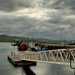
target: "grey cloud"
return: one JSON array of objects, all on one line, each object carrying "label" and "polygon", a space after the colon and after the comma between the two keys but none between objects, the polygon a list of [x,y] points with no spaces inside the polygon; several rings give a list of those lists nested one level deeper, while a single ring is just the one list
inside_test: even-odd
[{"label": "grey cloud", "polygon": [[9,12],[18,10],[19,9],[27,8],[32,6],[31,3],[32,5],[32,0],[0,0],[0,10],[3,11]]},{"label": "grey cloud", "polygon": [[[65,25],[64,23],[65,26],[67,20],[65,18],[64,21],[62,17],[62,22],[60,24],[56,23],[48,22],[44,20],[39,20],[34,18],[30,18],[25,16],[21,17],[11,16],[2,16],[4,17],[0,18],[0,33],[7,34],[13,36],[20,36],[27,37],[28,36],[32,38],[33,35],[35,38],[41,38],[42,36],[41,32],[42,34],[43,32],[43,38],[54,39],[60,39],[60,31],[56,31],[54,30],[58,28],[56,27],[61,27],[61,26],[65,21]],[[66,33],[63,33],[63,38],[64,36],[67,38],[71,35],[75,33],[73,33],[74,29],[74,27],[71,31],[71,29],[67,29],[63,31]],[[74,26],[74,22],[71,26],[69,23],[66,24],[70,26],[67,27],[71,28],[69,27]],[[66,36],[66,34],[70,34],[68,35]],[[69,22],[71,20],[67,21]],[[57,18],[56,16],[55,18]],[[44,33],[45,31],[45,35]],[[53,36],[50,36],[51,35]]]},{"label": "grey cloud", "polygon": [[57,10],[64,9],[73,9],[74,11],[75,7],[75,3],[74,5],[75,1],[75,0],[41,0],[43,1],[39,2],[40,7],[43,7],[49,9],[59,9]]},{"label": "grey cloud", "polygon": [[[46,21],[39,20],[34,18],[30,19],[29,17],[22,16],[24,17],[9,16],[2,16],[4,17],[0,18],[0,32],[3,32],[1,33],[6,34],[14,36],[14,35],[17,36],[22,36],[26,37],[26,36],[31,34],[34,35],[36,36],[34,37],[38,37],[41,36],[40,32],[48,32],[49,27],[46,29],[42,29],[45,27],[45,28],[49,25],[46,23]],[[52,29],[53,27],[50,26]],[[53,29],[49,30],[50,31]],[[38,35],[39,35],[40,36],[38,36]],[[30,35],[30,37],[31,37],[31,36]]]},{"label": "grey cloud", "polygon": [[[59,25],[68,25],[75,24],[74,17],[73,18],[69,16],[73,16],[74,14],[73,15],[72,10],[66,10],[68,9],[64,10],[66,9],[62,10],[59,10],[56,12],[51,13],[51,11],[49,11],[45,14],[48,14],[44,16],[50,17],[50,19],[46,21],[49,23],[55,24],[56,26],[56,24]],[[68,18],[67,19],[67,17],[68,17]]]},{"label": "grey cloud", "polygon": [[[66,28],[65,29],[63,32],[63,38],[72,39],[70,38],[74,39],[74,37],[75,31],[74,33],[75,27],[75,20],[74,22],[75,17],[69,17],[74,15],[75,16],[74,4],[74,0],[42,0],[36,4],[36,1],[31,2],[33,1],[31,0],[0,0],[0,9],[1,11],[5,11],[10,12],[8,11],[13,11],[23,8],[30,8],[31,6],[31,10],[29,14],[31,14],[31,11],[33,14],[32,10],[32,7],[35,8],[36,5],[39,13],[41,7],[41,10],[44,9],[49,11],[43,12],[46,14],[42,16],[42,17],[44,16],[49,18],[51,18],[46,20],[40,19],[36,19],[35,17],[31,18],[23,15],[24,16],[17,16],[5,15],[7,16],[0,15],[0,33],[16,36],[22,36],[26,37],[28,34],[31,38],[30,34],[37,38],[38,37],[42,37],[42,33],[41,35],[40,32],[43,33],[43,37],[45,38],[45,37],[49,39],[60,39],[60,31],[57,30],[58,26],[60,28],[64,27],[62,28]],[[51,9],[55,9],[56,11],[57,12],[53,11],[51,13]],[[53,2],[51,5],[50,2],[53,1]],[[33,10],[34,12],[34,8]],[[45,35],[44,33],[45,31]],[[58,31],[55,31],[56,30]],[[52,36],[49,36],[50,35]]]},{"label": "grey cloud", "polygon": [[[12,32],[12,33],[15,32],[16,35],[19,31],[20,33],[27,33],[23,31],[27,31],[28,32],[30,30],[33,31],[32,28],[35,28],[37,26],[35,25],[35,21],[37,23],[38,20],[35,20],[35,19],[31,19],[25,16],[24,17],[16,17],[16,16],[4,16],[4,17],[0,18],[0,31],[3,31],[4,30],[3,34],[5,32],[6,33],[6,31],[8,31],[9,30],[10,33]],[[11,35],[13,35],[11,34]],[[34,25],[35,25],[35,26]],[[4,29],[5,29],[5,30]]]},{"label": "grey cloud", "polygon": [[[0,11],[4,11],[9,12],[16,11],[20,9],[27,8],[35,8],[37,5],[37,8],[47,9],[45,8],[50,9],[59,9],[57,10],[62,9],[70,9],[74,10],[75,8],[75,3],[74,5],[75,1],[75,0],[43,0],[39,1],[31,0],[0,0]],[[52,3],[51,4],[51,2],[52,2]]]}]

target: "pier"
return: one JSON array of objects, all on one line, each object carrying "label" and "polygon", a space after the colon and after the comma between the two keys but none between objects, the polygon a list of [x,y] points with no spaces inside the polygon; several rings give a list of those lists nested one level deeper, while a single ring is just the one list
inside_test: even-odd
[{"label": "pier", "polygon": [[[58,49],[54,50],[42,51],[38,52],[40,51],[36,52],[35,51],[33,52],[32,52],[28,51],[30,52],[26,51],[28,52],[24,51],[26,52],[21,52],[20,59],[23,60],[33,61],[40,62],[52,63],[57,64],[65,64],[66,66],[66,64],[70,65],[70,57],[71,55],[74,59],[75,51],[75,49]],[[75,61],[74,62],[75,64]]]},{"label": "pier", "polygon": [[30,65],[36,65],[36,62],[30,61],[24,61],[20,59],[20,55],[8,55],[8,59],[10,63],[11,63],[15,66],[19,66]]},{"label": "pier", "polygon": [[[40,51],[35,52],[37,51],[23,51],[19,53],[21,54],[17,55],[9,55],[8,57],[9,61],[13,63],[15,65],[28,65],[32,63],[33,62],[44,62],[48,63],[61,64],[69,64],[70,66],[70,56],[72,56],[74,60],[75,51],[74,47],[73,49],[68,48],[66,49],[58,49],[54,50]],[[75,64],[75,61],[74,62]]]},{"label": "pier", "polygon": [[62,44],[64,45],[60,44],[43,44],[41,45],[49,46],[51,50],[52,49],[60,49],[71,48],[75,48],[75,45],[68,45]]}]

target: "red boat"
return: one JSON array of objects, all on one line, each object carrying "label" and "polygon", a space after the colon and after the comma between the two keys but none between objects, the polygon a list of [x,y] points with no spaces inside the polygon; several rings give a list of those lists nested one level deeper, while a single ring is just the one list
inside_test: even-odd
[{"label": "red boat", "polygon": [[18,51],[26,51],[27,50],[27,46],[24,44],[18,46]]},{"label": "red boat", "polygon": [[13,40],[15,41],[11,42],[11,45],[14,46],[18,46],[18,51],[26,51],[27,50],[27,46],[24,44],[22,40]]}]

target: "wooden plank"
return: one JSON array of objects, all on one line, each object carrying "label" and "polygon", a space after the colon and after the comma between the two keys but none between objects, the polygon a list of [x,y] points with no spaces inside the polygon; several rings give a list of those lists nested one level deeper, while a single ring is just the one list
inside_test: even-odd
[{"label": "wooden plank", "polygon": [[20,62],[21,60],[20,59],[20,55],[9,55],[8,57],[15,62]]}]

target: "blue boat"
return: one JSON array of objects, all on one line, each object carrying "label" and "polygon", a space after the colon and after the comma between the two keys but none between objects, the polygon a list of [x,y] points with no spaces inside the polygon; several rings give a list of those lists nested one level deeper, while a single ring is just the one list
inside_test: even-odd
[{"label": "blue boat", "polygon": [[46,51],[50,49],[48,49],[35,49],[35,51]]},{"label": "blue boat", "polygon": [[41,47],[37,46],[33,49],[35,49],[35,51],[46,51],[50,49],[42,48],[41,50]]}]

